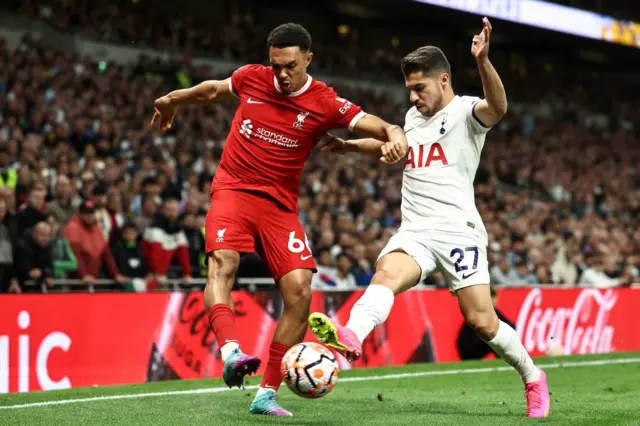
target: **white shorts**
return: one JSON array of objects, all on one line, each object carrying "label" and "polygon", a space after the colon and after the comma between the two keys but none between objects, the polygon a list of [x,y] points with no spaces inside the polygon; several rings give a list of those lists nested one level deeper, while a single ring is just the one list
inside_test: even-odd
[{"label": "white shorts", "polygon": [[421,269],[421,281],[434,272],[440,270],[444,275],[452,293],[462,288],[474,285],[490,283],[487,253],[487,238],[474,230],[470,229],[465,233],[435,230],[401,230],[392,237],[379,255],[378,260],[388,253],[395,251],[402,251],[414,259]]}]

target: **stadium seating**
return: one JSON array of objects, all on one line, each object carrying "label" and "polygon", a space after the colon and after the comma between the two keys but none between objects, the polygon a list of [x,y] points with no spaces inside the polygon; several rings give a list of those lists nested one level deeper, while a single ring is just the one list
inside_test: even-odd
[{"label": "stadium seating", "polygon": [[[187,60],[166,62],[142,56],[136,64],[107,63],[72,55],[41,40],[25,37],[15,51],[0,40],[0,229],[0,241],[12,245],[14,255],[0,258],[0,291],[65,291],[79,288],[51,282],[34,285],[20,273],[15,249],[31,239],[29,206],[41,210],[54,226],[51,267],[58,279],[74,274],[62,266],[69,256],[61,234],[69,215],[76,213],[82,199],[105,197],[105,214],[100,223],[116,260],[140,255],[127,252],[121,241],[123,227],[138,230],[138,239],[159,211],[159,201],[166,195],[181,199],[181,219],[191,245],[195,277],[202,278],[201,229],[209,200],[208,189],[218,163],[235,104],[183,108],[174,127],[167,135],[148,127],[155,98],[174,88],[228,75],[218,70],[197,66]],[[502,51],[497,54],[496,66],[503,77],[511,100],[509,113],[489,135],[476,181],[477,204],[489,231],[493,282],[502,285],[546,284],[559,285],[619,285],[638,281],[640,263],[640,149],[637,127],[640,111],[628,88],[628,78],[574,69],[562,62],[552,71],[541,57]],[[402,166],[381,166],[376,158],[334,157],[317,152],[310,158],[300,189],[300,217],[304,223],[319,267],[351,285],[367,285],[378,253],[399,224]],[[165,28],[166,9],[149,12],[130,1],[102,3],[16,1],[12,12],[85,38],[165,49],[184,48],[187,57],[205,55],[245,62],[264,61],[266,26],[232,20],[202,25],[188,11]],[[387,84],[401,84],[398,62],[404,52],[402,48],[351,45],[319,39],[313,71],[349,77],[378,77]],[[402,125],[407,104],[389,91],[377,91],[336,84],[340,94],[390,121]],[[479,94],[479,78],[466,51],[461,53],[451,45],[455,89]],[[267,276],[254,255],[244,260],[241,277]],[[424,285],[444,285],[442,275],[429,276]],[[46,205],[37,205],[37,188],[46,191]],[[106,290],[141,289],[107,282]],[[174,267],[169,277],[181,276]]]}]

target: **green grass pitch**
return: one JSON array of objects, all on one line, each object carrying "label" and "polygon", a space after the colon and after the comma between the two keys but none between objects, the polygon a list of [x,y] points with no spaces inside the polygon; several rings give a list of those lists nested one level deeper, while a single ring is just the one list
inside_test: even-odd
[{"label": "green grass pitch", "polygon": [[[255,385],[243,390],[227,390],[220,380],[175,381],[126,386],[98,387],[0,396],[0,425],[254,425],[258,424],[311,425],[489,425],[494,426],[544,423],[550,425],[640,425],[640,353],[620,353],[608,355],[544,358],[535,359],[548,374],[552,402],[550,417],[544,420],[527,419],[522,385],[518,376],[500,361],[441,364],[416,364],[407,366],[345,371],[340,373],[338,383],[332,394],[317,400],[307,400],[296,396],[283,385],[280,392],[282,405],[295,413],[293,418],[276,418],[249,415],[248,409],[255,391]],[[259,384],[259,377],[250,377],[248,385]]]}]

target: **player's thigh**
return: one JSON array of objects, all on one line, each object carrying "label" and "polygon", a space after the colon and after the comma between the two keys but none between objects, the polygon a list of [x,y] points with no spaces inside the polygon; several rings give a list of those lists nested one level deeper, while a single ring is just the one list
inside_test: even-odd
[{"label": "player's thigh", "polygon": [[389,287],[396,295],[413,287],[423,280],[436,269],[436,260],[432,253],[422,242],[420,233],[411,231],[400,231],[392,237],[380,254],[375,266],[375,273],[370,283]]},{"label": "player's thigh", "polygon": [[205,250],[207,254],[219,250],[230,250],[240,253],[249,253],[254,251],[255,247],[254,240],[257,228],[255,214],[251,204],[253,200],[253,195],[241,191],[221,190],[213,193],[205,224]]},{"label": "player's thigh", "polygon": [[486,238],[475,233],[429,232],[429,245],[432,249],[437,261],[438,267],[443,273],[449,285],[450,292],[454,292],[470,286],[490,284],[490,280],[488,264]]},{"label": "player's thigh", "polygon": [[[296,213],[284,210],[274,202],[268,206],[264,204],[258,231],[257,251],[269,269],[275,281],[279,282],[285,276],[293,271],[300,270],[316,271],[316,266],[307,237]],[[292,275],[288,281],[301,280],[310,286],[311,278],[311,273],[301,272]]]}]

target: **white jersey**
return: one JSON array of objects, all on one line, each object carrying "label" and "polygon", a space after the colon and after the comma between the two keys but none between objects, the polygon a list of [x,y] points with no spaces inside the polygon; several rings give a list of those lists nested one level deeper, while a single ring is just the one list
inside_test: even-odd
[{"label": "white jersey", "polygon": [[409,149],[403,176],[402,197],[402,217],[401,230],[421,230],[430,229],[460,231],[462,227],[470,227],[486,236],[486,230],[476,207],[473,184],[488,128],[483,126],[474,115],[473,107],[480,99],[476,97],[456,96],[447,106],[432,117],[424,117],[414,106],[406,113],[405,128]]}]

